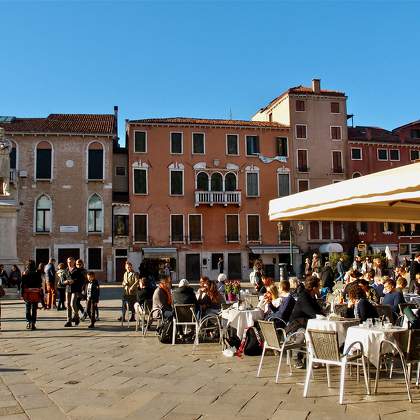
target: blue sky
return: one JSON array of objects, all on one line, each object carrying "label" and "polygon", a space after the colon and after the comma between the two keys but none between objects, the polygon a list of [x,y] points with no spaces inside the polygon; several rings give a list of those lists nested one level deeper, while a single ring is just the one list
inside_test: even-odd
[{"label": "blue sky", "polygon": [[420,118],[418,100],[420,89],[420,3],[415,1],[322,1],[249,1],[245,0],[183,1],[40,1],[0,0],[0,76],[0,115],[44,117],[50,113],[111,113],[114,105],[120,105],[120,130],[124,119],[177,116],[221,118],[249,119],[253,113],[287,88],[300,84],[309,85],[313,77],[320,77],[324,88],[344,91],[348,96],[348,113],[355,113],[355,124],[381,126],[389,129]]}]

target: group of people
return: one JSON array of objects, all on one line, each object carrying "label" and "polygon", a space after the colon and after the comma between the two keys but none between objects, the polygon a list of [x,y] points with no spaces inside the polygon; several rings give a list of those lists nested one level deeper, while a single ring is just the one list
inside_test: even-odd
[{"label": "group of people", "polygon": [[[69,257],[66,264],[62,263],[58,264],[57,271],[55,268],[55,261],[52,257],[47,265],[41,264],[37,267],[34,260],[29,260],[26,265],[21,277],[21,293],[22,297],[25,302],[26,312],[27,329],[36,330],[37,314],[39,303],[44,310],[50,309],[67,310],[67,321],[64,326],[69,327],[79,324],[81,318],[84,320],[89,316],[91,322],[88,327],[93,329],[98,316],[98,307],[100,292],[100,288],[94,272],[85,270],[82,260]],[[86,299],[86,308],[83,308],[81,301]],[[58,305],[57,302],[57,290],[58,292]]]}]

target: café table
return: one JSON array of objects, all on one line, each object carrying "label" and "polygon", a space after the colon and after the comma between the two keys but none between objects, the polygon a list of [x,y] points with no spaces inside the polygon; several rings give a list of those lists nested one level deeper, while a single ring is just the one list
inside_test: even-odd
[{"label": "caf\u00e9 table", "polygon": [[231,307],[231,308],[222,311],[222,319],[226,321],[228,326],[236,329],[237,334],[238,338],[242,339],[245,330],[250,327],[254,325],[255,321],[263,319],[263,312],[259,309],[253,309],[247,310],[243,309],[239,309]]},{"label": "caf\u00e9 table", "polygon": [[408,303],[414,303],[420,306],[420,295],[415,294],[411,293],[405,293],[404,296],[405,301]]},{"label": "caf\u00e9 table", "polygon": [[[408,331],[407,328],[395,326],[386,327],[380,326],[372,326],[361,325],[348,328],[344,346],[344,352],[348,349],[351,344],[357,341],[361,342],[363,346],[363,350],[365,355],[372,364],[376,367],[379,365],[380,353],[380,344],[382,340],[386,339],[398,345],[400,342],[404,334]],[[392,347],[385,344],[382,348],[384,354],[392,351]]]},{"label": "caf\u00e9 table", "polygon": [[319,330],[324,331],[337,331],[339,346],[344,344],[348,328],[354,326],[359,325],[359,319],[340,318],[340,319],[317,318],[315,319],[309,319],[307,325],[307,329]]}]

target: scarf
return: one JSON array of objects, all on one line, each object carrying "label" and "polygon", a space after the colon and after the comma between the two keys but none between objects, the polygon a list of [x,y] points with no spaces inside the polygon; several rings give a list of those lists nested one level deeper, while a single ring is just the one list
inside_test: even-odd
[{"label": "scarf", "polygon": [[163,290],[167,297],[168,303],[168,305],[172,305],[172,296],[170,292],[164,284],[160,283],[159,286],[160,289]]}]

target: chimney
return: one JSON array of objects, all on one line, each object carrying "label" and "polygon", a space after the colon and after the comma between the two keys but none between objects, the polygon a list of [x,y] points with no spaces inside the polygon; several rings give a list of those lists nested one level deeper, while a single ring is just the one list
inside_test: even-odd
[{"label": "chimney", "polygon": [[319,79],[312,79],[312,89],[314,93],[320,93],[320,84],[321,80]]},{"label": "chimney", "polygon": [[116,141],[118,141],[118,106],[114,106],[114,110],[115,124],[114,132]]}]

